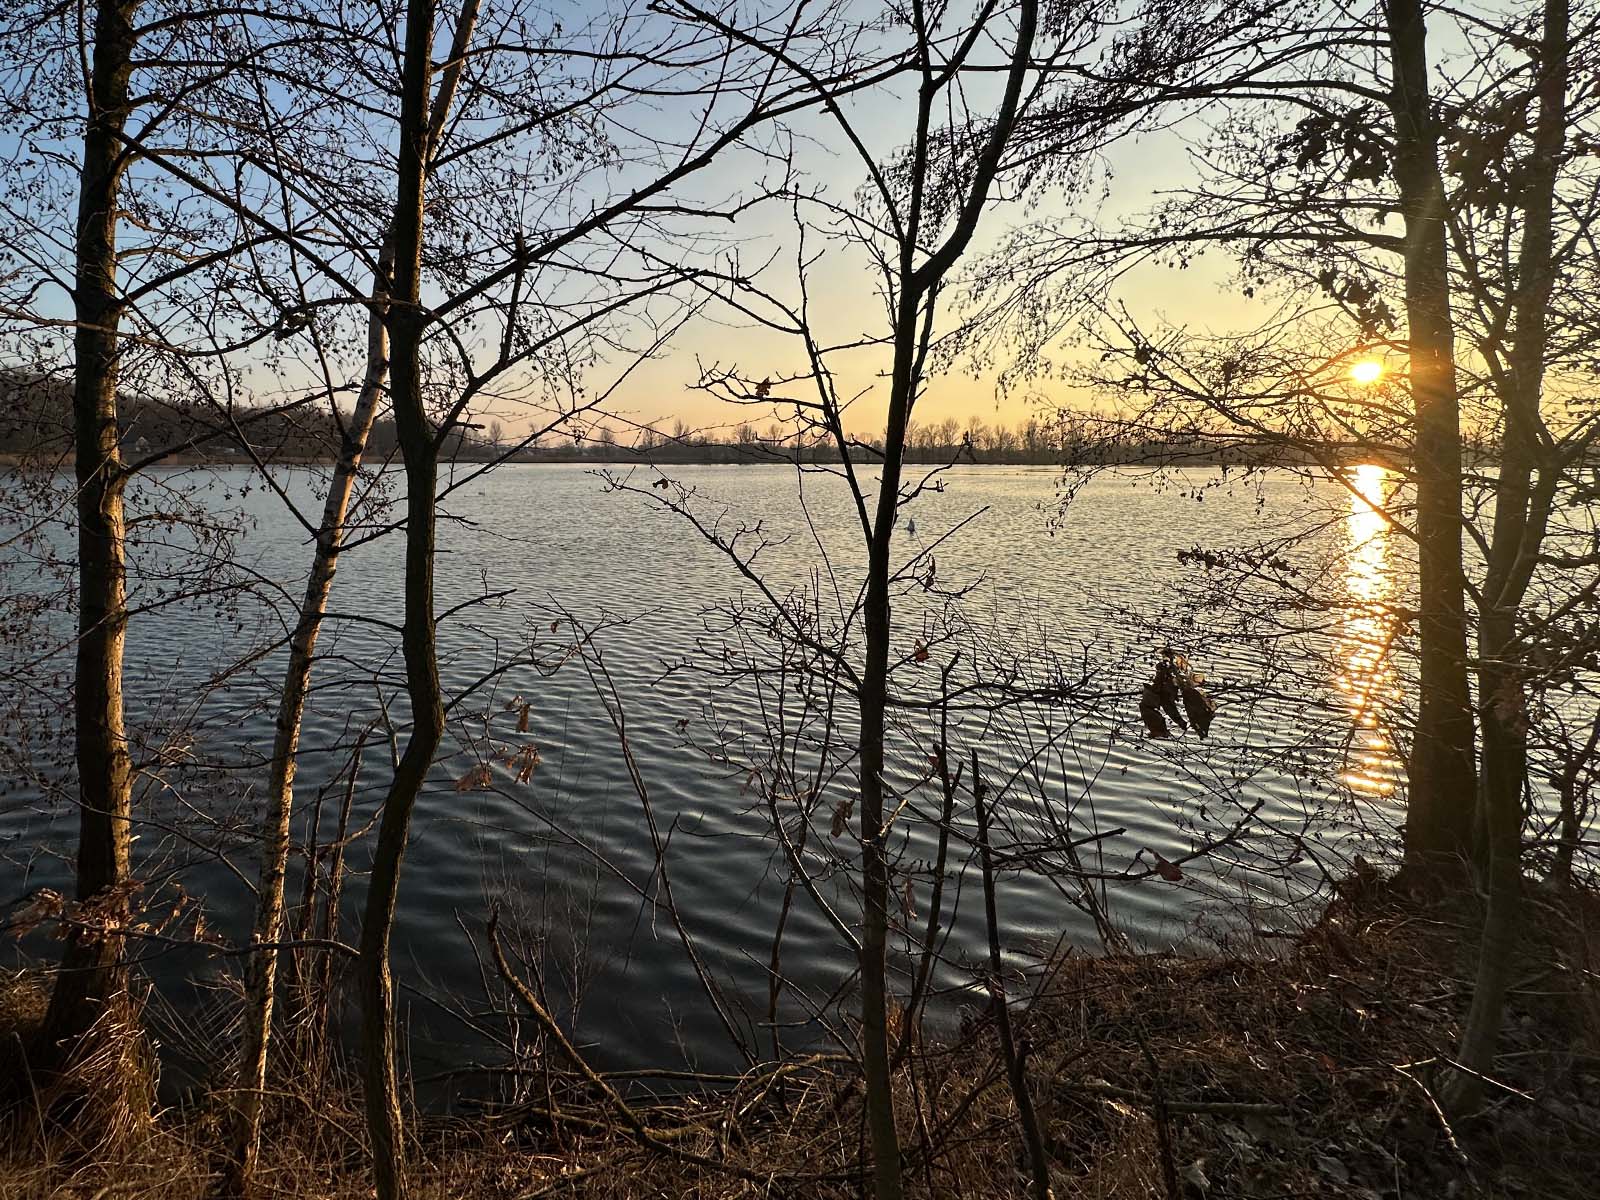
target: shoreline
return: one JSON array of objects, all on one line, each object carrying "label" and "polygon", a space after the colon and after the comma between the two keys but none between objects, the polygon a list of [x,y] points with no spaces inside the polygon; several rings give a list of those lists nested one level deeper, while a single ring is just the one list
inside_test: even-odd
[{"label": "shoreline", "polygon": [[[1590,890],[1556,894],[1529,879],[1524,889],[1542,917],[1521,947],[1518,977],[1543,981],[1512,992],[1495,1122],[1446,1122],[1434,1097],[1464,1013],[1477,924],[1460,904],[1414,894],[1370,871],[1342,881],[1324,912],[1285,944],[1256,940],[1248,954],[1063,956],[1046,973],[1047,985],[1012,1018],[1024,1039],[1026,1074],[1050,1155],[1055,1200],[1310,1195],[1341,1197],[1538,1195],[1556,1200],[1587,1198],[1600,1163],[1600,1079],[1600,896]],[[817,1055],[758,1065],[742,1076],[707,1076],[690,1069],[611,1073],[605,1093],[549,1053],[532,1071],[544,1083],[493,1105],[419,1117],[410,1181],[421,1197],[607,1196],[857,1195],[862,1160],[860,1083],[847,1055]],[[915,1043],[897,1101],[908,1132],[906,1151],[911,1194],[1006,1199],[1029,1194],[1027,1160],[991,1013],[978,1003],[955,1041]],[[214,1195],[226,1093],[214,1090],[190,1106],[166,1110],[80,1166],[61,1152],[0,1159],[0,1197],[31,1200],[103,1182],[120,1193],[185,1200]],[[363,1156],[351,1153],[361,1127],[353,1074],[336,1068],[295,1094],[274,1094],[259,1184],[277,1195],[347,1197],[371,1194]],[[42,1008],[0,1004],[3,1040],[28,1033],[16,1017]],[[650,1091],[649,1078],[688,1084],[669,1094]]]}]

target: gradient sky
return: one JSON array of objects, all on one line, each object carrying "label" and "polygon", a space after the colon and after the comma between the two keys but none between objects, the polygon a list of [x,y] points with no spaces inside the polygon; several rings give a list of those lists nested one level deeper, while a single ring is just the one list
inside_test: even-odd
[{"label": "gradient sky", "polygon": [[[693,426],[728,426],[745,419],[765,428],[773,414],[727,406],[694,389],[702,365],[736,366],[752,378],[796,372],[801,360],[795,339],[751,325],[748,319],[714,302],[655,357],[631,370],[610,405],[623,419],[669,426],[679,417]],[[1227,255],[1215,252],[1184,272],[1151,265],[1135,269],[1121,282],[1118,295],[1143,321],[1179,323],[1211,333],[1248,326],[1254,306],[1229,285]],[[876,273],[858,248],[817,233],[806,240],[809,252],[820,253],[809,278],[812,321],[822,342],[845,342],[882,334],[887,325]],[[1087,399],[1061,377],[1036,379],[1001,395],[993,375],[974,375],[960,364],[929,381],[915,418],[923,424],[970,418],[1017,427],[1038,411]],[[1182,186],[1191,173],[1180,134],[1170,130],[1123,141],[1107,153],[1108,191],[1096,199],[1096,220],[1110,226],[1149,207],[1158,190]],[[831,120],[815,114],[794,122],[797,167],[806,186],[821,189],[832,202],[847,205],[866,173]],[[741,260],[747,264],[775,256],[762,285],[793,299],[796,238],[787,204],[774,201],[743,214],[732,231],[719,225],[716,236],[742,239]],[[908,140],[915,111],[910,97],[886,87],[846,106],[856,127],[880,160]],[[877,352],[857,351],[833,362],[842,394],[864,393],[847,418],[852,429],[867,436],[881,429],[885,389],[879,377],[887,361]],[[1025,221],[1066,214],[1070,201],[1046,193],[1029,206],[992,203],[962,266],[979,270],[987,252]],[[744,151],[727,154],[686,190],[696,197],[749,194],[763,165],[754,154]],[[647,112],[639,132],[689,130],[702,115],[698,101],[666,97]],[[511,402],[502,402],[478,417],[485,422],[500,418],[511,433],[527,428],[527,418]],[[628,363],[615,358],[591,370],[585,382],[592,392],[608,387]],[[62,285],[43,300],[68,316],[67,290]],[[986,83],[968,87],[968,100],[982,110]],[[566,196],[564,202],[586,208],[593,196]],[[278,384],[293,388],[304,381],[280,376]],[[942,308],[947,315],[958,300],[948,294]]]},{"label": "gradient sky", "polygon": [[[763,427],[770,417],[721,405],[693,390],[699,362],[741,365],[755,379],[794,367],[798,359],[783,338],[725,314],[691,324],[658,359],[643,365],[619,392],[620,407],[637,420],[719,425],[753,417]],[[1116,295],[1144,325],[1182,325],[1200,334],[1241,332],[1268,318],[1276,309],[1269,295],[1247,299],[1233,282],[1229,253],[1214,248],[1182,272],[1151,264],[1132,269],[1119,283]],[[1203,118],[1190,116],[1165,130],[1123,140],[1105,155],[1108,184],[1104,196],[1095,196],[1095,220],[1109,229],[1149,208],[1161,191],[1182,188],[1196,176],[1184,138],[1204,136]],[[1017,427],[1038,410],[1089,400],[1076,385],[1059,377],[1039,379],[1001,395],[992,375],[975,376],[959,368],[930,380],[916,418],[933,424],[952,416],[964,424],[970,416]],[[816,320],[826,336],[839,340],[882,331],[886,324],[874,272],[848,248],[830,247],[817,269],[812,289]],[[846,150],[836,126],[820,121],[808,129],[816,141],[798,159],[809,181],[824,186],[832,200],[846,202],[865,176],[859,161]],[[1026,221],[1070,212],[1071,200],[1045,194],[1032,209],[1010,204],[991,204],[963,266],[975,269],[1000,238]],[[850,110],[874,151],[880,154],[908,139],[913,108],[906,98],[880,94]],[[873,389],[856,410],[852,427],[867,434],[882,428],[882,388],[873,386],[884,361],[858,353],[841,374],[842,392]],[[793,235],[784,224],[759,214],[743,224],[752,239],[747,259],[782,248],[771,279],[792,273]],[[1435,56],[1450,56],[1471,49],[1447,20],[1430,29],[1430,48]],[[1381,80],[1387,72],[1380,51],[1374,48],[1373,75]]]},{"label": "gradient sky", "polygon": [[[725,308],[714,309],[690,324],[657,358],[638,367],[617,393],[617,408],[632,420],[670,425],[675,417],[695,426],[721,426],[748,419],[764,429],[771,413],[732,407],[695,390],[700,364],[738,365],[755,379],[793,369],[799,364],[793,339],[759,327]],[[1120,284],[1117,295],[1144,319],[1176,322],[1209,333],[1241,328],[1264,304],[1247,300],[1228,281],[1232,269],[1224,252],[1215,251],[1182,272],[1151,264],[1133,269]],[[1086,399],[1074,384],[1059,378],[1044,378],[1001,394],[993,373],[977,375],[960,367],[930,380],[916,420],[937,423],[952,416],[964,425],[970,417],[1017,427],[1039,410]],[[826,248],[810,282],[814,321],[826,337],[839,341],[884,330],[886,321],[876,273],[854,247],[834,245]],[[1114,173],[1108,196],[1097,204],[1100,220],[1113,224],[1148,207],[1159,189],[1180,186],[1190,173],[1180,138],[1168,131],[1129,140],[1114,148],[1107,161]],[[778,250],[778,259],[765,278],[787,293],[793,283],[794,233],[786,214],[758,215],[743,226],[752,239],[744,257],[751,262]],[[840,357],[841,392],[870,390],[853,411],[853,428],[866,433],[881,428],[883,410],[878,375],[887,361],[876,353],[860,352]],[[1013,204],[994,204],[987,213],[964,265],[975,268],[1001,237],[1025,221],[1052,213],[1050,197],[1030,213]],[[847,197],[861,179],[857,158],[812,154],[805,163],[811,181],[823,183],[833,197]],[[876,128],[887,133],[892,123],[880,118]],[[1054,213],[1069,211],[1067,203],[1057,200]]]}]

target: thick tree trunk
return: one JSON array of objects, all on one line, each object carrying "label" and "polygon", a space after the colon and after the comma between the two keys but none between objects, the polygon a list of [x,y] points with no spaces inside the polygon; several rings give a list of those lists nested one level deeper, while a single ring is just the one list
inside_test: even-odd
[{"label": "thick tree trunk", "polygon": [[438,452],[422,394],[420,345],[426,322],[419,303],[435,7],[433,0],[408,0],[395,202],[391,240],[395,263],[389,322],[392,345],[392,403],[408,487],[402,644],[412,716],[410,736],[385,799],[370,876],[361,937],[358,968],[364,1096],[378,1200],[397,1200],[406,1194],[402,1113],[397,1075],[395,1019],[389,945],[411,815],[442,736],[444,713],[436,654],[434,608],[435,513]]},{"label": "thick tree trunk", "polygon": [[[127,117],[136,3],[114,2],[97,5],[90,65],[90,109],[85,133],[76,243],[74,425],[77,488],[79,622],[76,658],[75,727],[80,816],[76,895],[92,918],[113,928],[126,916],[129,901],[131,766],[124,724],[122,682],[126,624],[124,478],[119,446],[117,395],[119,380],[118,328],[123,307],[117,291],[117,204],[125,160],[119,138]],[[115,936],[78,935],[69,940],[44,1022],[45,1044],[64,1058],[126,984],[120,939]]]},{"label": "thick tree trunk", "polygon": [[278,952],[274,947],[281,936],[298,745],[315,649],[338,564],[350,498],[388,372],[388,338],[385,301],[393,257],[387,242],[380,257],[369,313],[367,363],[362,386],[348,422],[325,500],[312,564],[289,653],[276,720],[273,752],[270,766],[253,952],[247,963],[245,1004],[228,1187],[234,1193],[244,1189],[254,1168],[273,1017]]},{"label": "thick tree trunk", "polygon": [[1459,405],[1454,366],[1445,203],[1428,79],[1425,17],[1421,0],[1386,0],[1393,76],[1392,108],[1395,120],[1395,177],[1405,222],[1405,283],[1411,384],[1415,413],[1414,467],[1420,601],[1419,709],[1408,770],[1408,811],[1404,849],[1407,868],[1428,873],[1465,861],[1471,850],[1475,790],[1474,731],[1468,675],[1462,537]]},{"label": "thick tree trunk", "polygon": [[1458,1114],[1475,1108],[1481,1097],[1481,1076],[1491,1075],[1515,946],[1520,905],[1523,797],[1527,780],[1527,728],[1517,623],[1546,533],[1559,469],[1544,460],[1541,404],[1553,271],[1553,218],[1558,160],[1566,138],[1569,0],[1546,0],[1539,63],[1538,106],[1522,201],[1523,225],[1513,301],[1514,327],[1509,366],[1500,389],[1505,422],[1493,528],[1484,585],[1479,638],[1479,688],[1484,757],[1479,799],[1488,857],[1488,905],[1473,996],[1457,1059],[1475,1075],[1456,1073],[1445,1093],[1448,1106]]}]

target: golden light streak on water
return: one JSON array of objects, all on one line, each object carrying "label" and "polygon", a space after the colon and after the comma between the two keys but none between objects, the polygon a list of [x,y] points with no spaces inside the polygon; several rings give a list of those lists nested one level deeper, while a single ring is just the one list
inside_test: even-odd
[{"label": "golden light streak on water", "polygon": [[1358,730],[1346,759],[1345,783],[1360,794],[1384,798],[1394,793],[1402,765],[1379,719],[1385,701],[1399,696],[1399,683],[1390,650],[1398,629],[1389,605],[1394,591],[1392,532],[1383,508],[1394,492],[1389,471],[1380,465],[1361,465],[1353,469],[1349,481],[1353,489],[1345,528],[1348,542],[1346,586],[1350,605],[1340,634],[1338,687],[1349,706]]}]

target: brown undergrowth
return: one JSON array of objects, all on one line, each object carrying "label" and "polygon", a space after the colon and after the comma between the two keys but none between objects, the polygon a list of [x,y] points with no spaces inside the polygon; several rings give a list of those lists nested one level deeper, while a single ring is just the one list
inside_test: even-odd
[{"label": "brown undergrowth", "polygon": [[[1165,1195],[1157,1141],[1158,1108],[1165,1103],[1180,1195],[1222,1197],[1345,1196],[1366,1198],[1471,1196],[1592,1197],[1600,1168],[1600,912],[1590,895],[1557,897],[1529,890],[1523,959],[1509,1004],[1497,1078],[1486,1113],[1451,1125],[1435,1101],[1470,994],[1478,914],[1457,902],[1431,902],[1397,892],[1374,878],[1357,878],[1281,958],[1216,960],[1149,957],[1071,963],[1033,1015],[1035,1037],[1070,1058],[1056,1093],[1056,1151],[1071,1180],[1057,1194],[1095,1196]],[[1110,1088],[1138,1093],[1140,1100],[1114,1098]]]},{"label": "brown undergrowth", "polygon": [[[1350,881],[1318,922],[1274,956],[1066,958],[1057,963],[1041,995],[1017,1021],[1059,1200],[1161,1197],[1225,1198],[1592,1197],[1600,1172],[1600,904],[1592,894],[1555,895],[1530,887],[1522,952],[1488,1111],[1452,1125],[1434,1103],[1468,996],[1477,916],[1468,905],[1418,899],[1369,876]],[[858,1196],[864,1132],[860,1088],[848,1064],[823,1059],[753,1072],[737,1082],[702,1080],[695,1094],[652,1100],[638,1079],[610,1076],[604,1089],[570,1072],[554,1073],[538,1101],[487,1110],[474,1120],[422,1121],[410,1156],[416,1197],[608,1197]],[[1028,1194],[1027,1161],[990,1020],[977,1016],[954,1044],[921,1048],[898,1077],[908,1188],[927,1196],[1018,1197]],[[219,1114],[204,1102],[195,1110],[171,1110],[101,1146],[21,1139],[0,1160],[0,1197],[202,1197],[214,1191]],[[358,1109],[346,1091],[273,1096],[259,1182],[262,1196],[370,1196]]]}]

